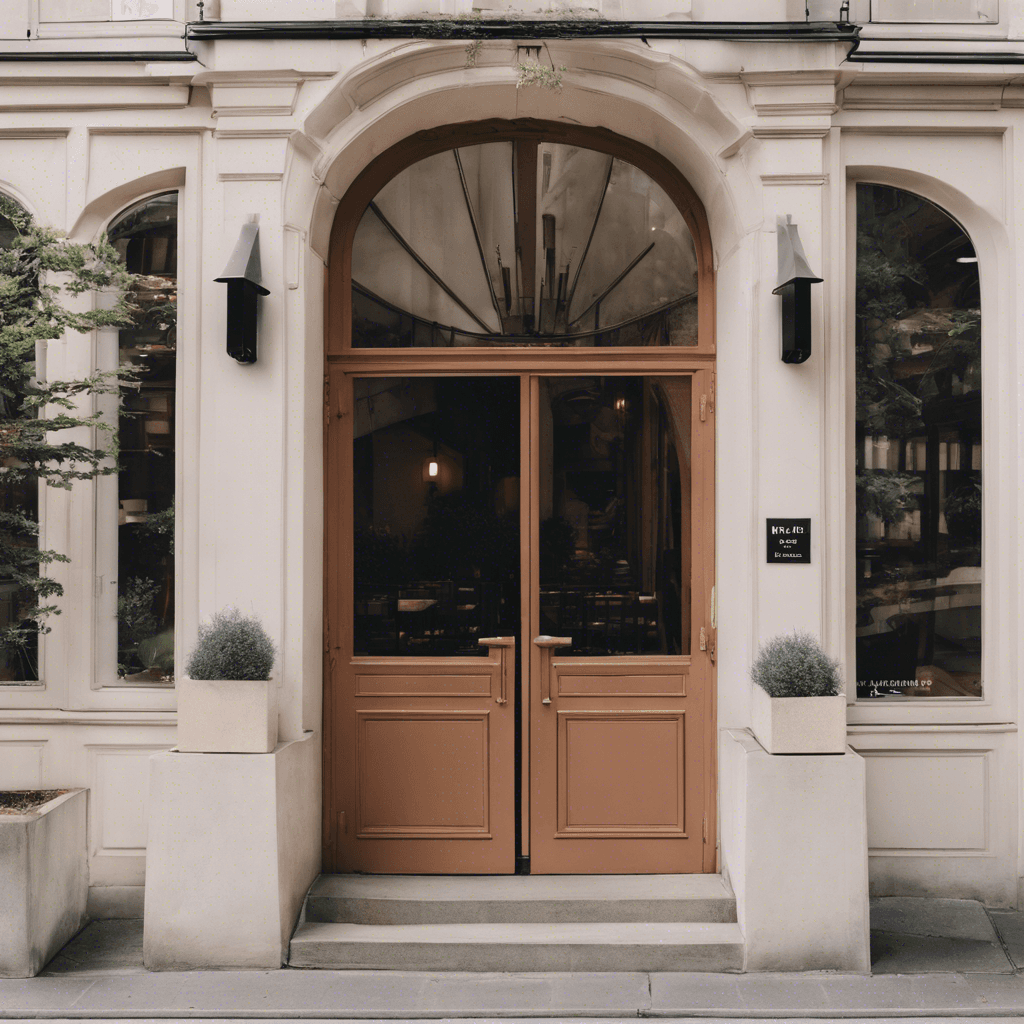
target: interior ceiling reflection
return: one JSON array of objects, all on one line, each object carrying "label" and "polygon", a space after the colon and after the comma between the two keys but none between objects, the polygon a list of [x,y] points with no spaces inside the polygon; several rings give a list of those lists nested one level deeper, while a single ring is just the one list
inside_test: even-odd
[{"label": "interior ceiling reflection", "polygon": [[381,188],[359,222],[353,250],[353,345],[372,347],[519,344],[696,345],[697,260],[694,242],[682,214],[661,187],[637,167],[606,154],[569,145],[524,139],[448,150],[411,165]]}]

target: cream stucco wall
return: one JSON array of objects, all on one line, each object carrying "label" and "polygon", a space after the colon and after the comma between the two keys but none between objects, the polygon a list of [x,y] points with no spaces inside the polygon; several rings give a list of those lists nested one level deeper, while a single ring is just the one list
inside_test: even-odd
[{"label": "cream stucco wall", "polygon": [[[718,725],[739,730],[748,724],[748,667],[759,640],[794,627],[810,629],[848,666],[853,653],[849,449],[852,430],[850,185],[855,180],[881,181],[921,193],[948,210],[970,233],[980,257],[985,338],[986,463],[985,700],[850,707],[850,743],[866,760],[871,871],[875,891],[964,895],[1003,906],[1016,904],[1020,861],[1018,692],[1020,547],[1022,382],[1013,329],[1020,286],[1019,227],[1024,196],[1014,171],[1023,107],[1012,69],[997,65],[928,67],[844,62],[846,46],[834,43],[754,43],[682,40],[546,41],[547,57],[567,68],[561,90],[516,89],[516,45],[488,41],[468,68],[465,41],[195,41],[195,64],[3,64],[0,72],[0,186],[44,221],[88,239],[130,202],[172,187],[182,195],[178,446],[178,664],[203,617],[230,603],[259,613],[280,645],[281,739],[319,738],[322,688],[322,447],[324,258],[335,205],[367,161],[413,132],[465,119],[531,117],[601,126],[653,147],[674,163],[705,203],[714,242],[718,289],[717,488]],[[46,644],[44,683],[37,687],[0,686],[0,786],[89,785],[92,885],[138,886],[145,870],[147,756],[174,744],[174,691],[119,686],[110,671],[110,620],[102,618],[110,558],[93,490],[47,496],[45,540],[70,552],[65,608]],[[259,363],[240,367],[224,355],[224,289],[216,283],[241,223],[258,213],[265,285]],[[814,293],[814,357],[801,367],[779,362],[774,219],[792,213],[811,262],[826,280]],[[762,520],[778,515],[810,515],[815,528],[811,566],[766,566]],[[50,372],[84,372],[96,355],[88,344],[51,345]],[[295,789],[319,798],[320,776],[311,769],[290,774]],[[222,18],[255,16],[242,0],[221,0]],[[996,29],[1012,33],[1019,4],[1008,4]],[[943,782],[929,790],[921,765]]]}]

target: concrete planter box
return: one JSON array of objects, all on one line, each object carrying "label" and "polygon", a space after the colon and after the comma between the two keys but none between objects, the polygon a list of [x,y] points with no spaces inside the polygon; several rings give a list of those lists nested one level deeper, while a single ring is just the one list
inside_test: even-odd
[{"label": "concrete planter box", "polygon": [[32,978],[85,925],[88,890],[86,822],[87,789],[76,789],[55,798],[33,811],[24,814],[0,815],[0,978]]},{"label": "concrete planter box", "polygon": [[801,754],[844,753],[846,749],[846,695],[819,697],[771,697],[756,683],[752,688],[751,727],[754,734],[766,751],[773,754]]},{"label": "concrete planter box", "polygon": [[178,680],[178,750],[182,752],[213,753],[269,753],[275,749],[278,734],[277,689],[274,680],[195,680],[186,676]]}]

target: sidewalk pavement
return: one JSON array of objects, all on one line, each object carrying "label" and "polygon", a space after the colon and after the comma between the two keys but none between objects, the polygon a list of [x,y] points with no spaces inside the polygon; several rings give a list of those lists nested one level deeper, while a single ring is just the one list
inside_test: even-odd
[{"label": "sidewalk pavement", "polygon": [[619,1019],[643,1017],[714,1020],[861,1019],[1000,1019],[1024,1017],[1024,913],[987,910],[973,901],[892,898],[872,901],[872,975],[639,973],[497,974],[294,970],[149,973],[142,964],[142,921],[95,921],[61,951],[37,979],[0,981],[0,1020],[27,1019],[323,1019],[398,1020],[495,1018],[506,1024],[517,1019]]}]

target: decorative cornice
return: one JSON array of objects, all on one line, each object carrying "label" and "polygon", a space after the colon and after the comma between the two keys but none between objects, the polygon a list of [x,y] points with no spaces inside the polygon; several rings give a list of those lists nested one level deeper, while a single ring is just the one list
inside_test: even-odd
[{"label": "decorative cornice", "polygon": [[132,712],[100,710],[92,712],[55,710],[23,710],[14,709],[0,711],[0,726],[25,725],[93,725],[102,727],[114,725],[130,725],[152,727],[174,726],[177,721],[176,713],[165,710],[155,711]]},{"label": "decorative cornice", "polygon": [[283,177],[283,172],[264,172],[255,171],[251,172],[219,172],[217,176],[218,181],[254,182],[261,181],[280,181]]},{"label": "decorative cornice", "polygon": [[865,77],[846,87],[841,96],[842,107],[846,110],[962,110],[995,111],[1001,106],[1003,88],[1002,84],[969,84],[953,81],[941,84],[900,82],[873,80]]},{"label": "decorative cornice", "polygon": [[761,180],[764,185],[771,186],[825,186],[828,182],[830,177],[826,174],[816,173],[779,173],[775,174],[761,174]]},{"label": "decorative cornice", "polygon": [[169,125],[165,126],[151,125],[130,126],[119,125],[115,126],[90,126],[87,130],[90,136],[176,136],[204,134],[212,129],[206,125]]},{"label": "decorative cornice", "polygon": [[32,128],[9,127],[0,129],[0,139],[10,140],[15,139],[66,139],[71,132],[71,128]]},{"label": "decorative cornice", "polygon": [[831,130],[828,126],[778,125],[751,127],[751,134],[756,138],[774,139],[781,138],[825,138]]}]

